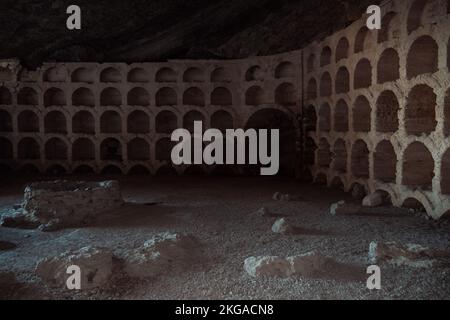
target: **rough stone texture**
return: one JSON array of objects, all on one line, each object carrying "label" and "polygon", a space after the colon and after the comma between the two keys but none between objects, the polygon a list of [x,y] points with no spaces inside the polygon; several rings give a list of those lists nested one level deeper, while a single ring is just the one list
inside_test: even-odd
[{"label": "rough stone texture", "polygon": [[381,193],[375,192],[365,197],[362,202],[363,206],[368,207],[374,207],[381,206],[383,203],[383,196]]},{"label": "rough stone texture", "polygon": [[316,126],[308,132],[311,145],[318,147],[315,162],[309,166],[314,180],[332,186],[334,181],[339,180],[346,191],[350,191],[355,183],[365,186],[369,194],[379,191],[387,192],[393,205],[401,206],[413,198],[434,219],[438,219],[450,211],[450,156],[448,136],[450,125],[449,107],[450,20],[447,1],[430,1],[398,0],[385,3],[382,8],[383,26],[379,32],[367,31],[365,16],[346,28],[320,41],[313,42],[303,50],[306,93],[305,105],[316,118]]},{"label": "rough stone texture", "polygon": [[277,220],[276,220],[271,229],[273,233],[287,234],[292,233],[294,228],[290,225],[286,218],[281,218]]},{"label": "rough stone texture", "polygon": [[36,269],[36,273],[46,285],[53,287],[66,288],[66,281],[69,276],[66,272],[68,267],[72,265],[79,266],[81,271],[81,289],[90,289],[104,285],[108,280],[112,274],[113,262],[113,257],[112,253],[109,249],[98,247],[94,247],[88,246],[75,251],[68,251],[56,257],[46,258],[38,262]]},{"label": "rough stone texture", "polygon": [[416,244],[408,244],[404,245],[393,242],[384,243],[376,242],[371,242],[369,249],[369,261],[374,264],[383,263],[388,263],[397,266],[404,266],[422,268],[427,268],[432,266],[439,262],[440,259],[446,259],[450,258],[450,251],[443,251],[435,250]]},{"label": "rough stone texture", "polygon": [[125,262],[124,269],[127,274],[131,277],[142,278],[149,278],[157,276],[164,273],[176,270],[182,271],[198,261],[201,257],[198,243],[190,236],[178,234],[162,233],[145,242],[142,247],[131,251],[123,257]]},{"label": "rough stone texture", "polygon": [[23,209],[26,221],[39,224],[41,229],[45,231],[50,231],[66,227],[84,226],[89,224],[105,211],[120,207],[123,203],[118,181],[88,182],[56,181],[46,182],[32,183],[25,188]]},{"label": "rough stone texture", "polygon": [[12,210],[5,212],[1,216],[0,221],[0,225],[4,227],[12,228],[33,229],[39,227],[40,224],[39,221],[29,219],[29,217],[25,214],[23,209],[16,210]]},{"label": "rough stone texture", "polygon": [[296,256],[288,257],[269,256],[261,257],[250,257],[245,260],[244,265],[245,270],[251,277],[280,277],[284,278],[294,276],[298,276],[311,277],[320,274],[323,270],[325,265],[330,259],[327,258],[315,252],[310,252],[305,254]]},{"label": "rough stone texture", "polygon": [[291,265],[287,259],[285,258],[273,256],[268,256],[264,257],[250,257],[245,260],[244,265],[245,270],[250,276],[255,277],[288,277],[292,275],[292,270]]},{"label": "rough stone texture", "polygon": [[[5,22],[0,39],[4,45],[0,48],[0,56],[4,58],[15,56],[19,57],[28,65],[35,67],[46,61],[158,61],[170,58],[240,58],[257,55],[265,55],[298,49],[316,37],[321,37],[347,25],[358,18],[368,5],[379,1],[330,0],[323,2],[310,1],[306,2],[290,1],[282,2],[271,0],[197,0],[185,2],[160,0],[154,0],[150,3],[145,0],[130,0],[126,2],[101,0],[81,2],[83,30],[75,35],[68,35],[65,25],[67,16],[66,9],[72,2],[64,0],[48,3],[25,0],[19,2],[8,0],[0,2],[0,20]],[[20,36],[8,36],[20,31]]]},{"label": "rough stone texture", "polygon": [[351,203],[347,203],[346,201],[340,201],[336,203],[335,203],[330,206],[330,214],[335,215],[353,215],[359,213],[362,207]]}]

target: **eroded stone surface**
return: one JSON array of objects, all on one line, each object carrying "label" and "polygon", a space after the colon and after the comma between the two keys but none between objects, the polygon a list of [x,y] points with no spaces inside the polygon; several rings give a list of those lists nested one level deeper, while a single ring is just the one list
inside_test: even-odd
[{"label": "eroded stone surface", "polygon": [[176,270],[181,270],[198,261],[201,255],[198,242],[192,237],[187,235],[168,233],[163,233],[153,237],[144,243],[142,247],[136,249],[129,252],[123,257],[125,262],[124,269],[127,274],[131,277],[143,278],[154,277],[160,274]]},{"label": "eroded stone surface", "polygon": [[281,218],[276,220],[272,227],[272,232],[282,234],[287,234],[292,233],[294,229],[293,226],[290,225],[286,218]]},{"label": "eroded stone surface", "polygon": [[244,268],[247,273],[253,277],[265,276],[270,277],[288,277],[292,275],[292,269],[290,264],[286,258],[279,257],[275,256],[267,256],[263,257],[250,257],[245,260],[244,264]]},{"label": "eroded stone surface", "polygon": [[427,268],[432,266],[439,262],[440,259],[446,259],[450,258],[450,251],[444,251],[436,250],[416,244],[400,244],[393,242],[382,243],[373,241],[370,245],[369,250],[369,261],[374,264],[381,263],[388,263],[397,266],[404,266],[420,268]]},{"label": "eroded stone surface", "polygon": [[88,225],[105,212],[120,207],[123,203],[119,183],[115,181],[91,182],[55,181],[49,182],[41,182],[29,184],[25,189],[23,209],[6,216],[2,218],[2,225],[10,227],[34,227],[38,226],[42,231],[51,231],[67,227],[75,227]]},{"label": "eroded stone surface", "polygon": [[270,256],[250,257],[245,260],[244,265],[244,269],[251,277],[280,277],[284,278],[292,276],[299,276],[310,277],[315,276],[321,273],[326,263],[331,260],[315,252],[308,252],[308,253],[296,256],[288,257]]},{"label": "eroded stone surface", "polygon": [[46,285],[53,287],[66,288],[66,282],[69,276],[67,273],[67,268],[73,265],[80,267],[81,273],[81,289],[90,289],[104,285],[108,280],[112,274],[113,262],[113,256],[111,251],[106,248],[88,246],[75,251],[68,251],[56,257],[46,258],[38,262],[36,269],[36,273]]}]

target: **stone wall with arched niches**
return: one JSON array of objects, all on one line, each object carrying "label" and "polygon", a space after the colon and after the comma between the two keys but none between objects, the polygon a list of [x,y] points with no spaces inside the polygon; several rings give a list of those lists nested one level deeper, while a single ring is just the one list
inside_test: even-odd
[{"label": "stone wall with arched niches", "polygon": [[171,132],[178,128],[191,129],[194,121],[202,120],[205,129],[212,127],[222,129],[244,128],[251,117],[262,110],[271,110],[275,114],[280,111],[289,116],[292,122],[296,124],[296,115],[301,111],[302,75],[301,71],[302,63],[301,51],[266,57],[224,61],[175,60],[162,63],[138,63],[134,64],[116,63],[47,63],[35,72],[23,69],[18,61],[11,60],[0,61],[0,166],[3,171],[15,170],[24,172],[61,173],[128,173],[133,174],[180,173],[198,170],[212,172],[221,169],[211,165],[192,169],[185,166],[171,167],[170,152],[173,144],[170,140]]},{"label": "stone wall with arched niches", "polygon": [[310,159],[309,168],[316,180],[332,185],[338,179],[348,192],[357,183],[365,187],[368,192],[383,191],[389,194],[394,205],[400,206],[410,199],[418,200],[429,214],[436,219],[449,213],[450,205],[450,11],[448,0],[399,0],[382,3],[382,29],[373,31],[367,30],[365,17],[320,42],[315,42],[304,49],[304,65],[305,105],[314,124],[307,127],[309,147],[316,155]]}]

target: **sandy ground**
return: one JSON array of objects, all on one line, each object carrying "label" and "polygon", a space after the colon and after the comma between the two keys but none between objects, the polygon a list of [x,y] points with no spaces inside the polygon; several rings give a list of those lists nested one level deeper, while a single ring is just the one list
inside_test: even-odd
[{"label": "sandy ground", "polygon": [[[0,270],[14,271],[23,285],[6,294],[5,288],[0,288],[0,297],[5,298],[62,299],[450,299],[450,266],[444,265],[427,269],[382,265],[382,290],[372,291],[366,288],[367,253],[371,241],[396,241],[400,243],[415,243],[439,249],[450,249],[450,225],[426,220],[404,209],[386,207],[366,210],[357,216],[334,217],[329,214],[329,204],[350,197],[341,191],[327,189],[321,186],[304,184],[291,180],[260,178],[192,177],[144,177],[122,179],[123,196],[130,204],[114,213],[114,217],[88,228],[72,229],[46,233],[35,230],[0,228],[0,240],[15,242],[17,249],[0,252]],[[47,289],[34,274],[36,263],[43,258],[88,245],[108,246],[117,254],[139,246],[153,235],[164,231],[189,233],[200,241],[204,257],[195,265],[181,272],[168,274],[155,279],[141,280],[129,280],[118,269],[107,287],[74,293],[74,291]],[[304,253],[314,250],[348,265],[344,270],[336,270],[321,278],[311,279],[296,277],[285,279],[255,279],[246,274],[242,264],[248,256],[271,255],[290,256]],[[22,200],[23,181],[0,187],[0,209],[4,210]],[[272,233],[270,228],[278,216],[287,216],[302,230],[301,234],[285,236]],[[271,199],[276,191],[302,196],[300,201],[280,202]],[[263,217],[255,212],[264,206],[274,213],[274,217]],[[155,201],[156,205],[144,205]]]}]

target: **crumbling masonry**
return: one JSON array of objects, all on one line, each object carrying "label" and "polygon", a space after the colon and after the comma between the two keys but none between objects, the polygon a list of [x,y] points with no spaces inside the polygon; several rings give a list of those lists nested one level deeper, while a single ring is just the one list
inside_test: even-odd
[{"label": "crumbling masonry", "polygon": [[[128,65],[120,63],[48,63],[35,72],[24,69],[14,60],[0,62],[0,164],[3,171],[78,173],[186,173],[190,171],[221,172],[223,167],[170,167],[171,133],[174,129],[182,127],[192,130],[193,121],[202,120],[205,128],[247,128],[284,123],[286,135],[282,136],[281,160],[286,169],[307,168],[314,180],[349,191],[357,184],[372,192],[380,191],[388,195],[393,204],[420,203],[432,217],[436,219],[450,212],[450,0],[401,0],[382,3],[382,30],[368,31],[365,17],[322,41],[313,43],[301,50],[273,56],[224,61],[170,61],[163,63],[141,63]],[[296,155],[301,148],[302,157]]]}]

